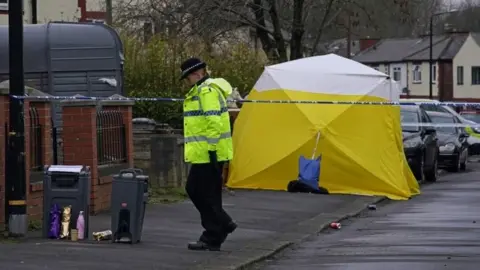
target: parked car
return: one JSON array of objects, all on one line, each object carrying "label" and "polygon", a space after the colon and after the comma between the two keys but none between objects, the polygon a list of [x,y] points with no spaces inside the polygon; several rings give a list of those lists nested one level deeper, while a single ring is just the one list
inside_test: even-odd
[{"label": "parked car", "polygon": [[417,180],[425,180],[431,182],[436,182],[438,175],[438,164],[439,148],[437,144],[437,138],[436,129],[428,124],[432,124],[431,120],[424,110],[417,106],[401,106],[401,117],[403,141],[404,151],[409,165],[413,173]]},{"label": "parked car", "polygon": [[441,105],[437,103],[441,103],[437,100],[423,99],[402,99],[399,101],[408,102],[423,102],[424,104],[420,105],[425,111],[430,112],[440,112],[452,114],[453,116],[457,117],[460,122],[465,125],[464,130],[470,135],[467,141],[469,148],[469,155],[480,155],[480,129],[474,127],[479,123],[472,119],[466,117],[457,112],[454,108],[446,105]]},{"label": "parked car", "polygon": [[455,126],[457,124],[461,124],[461,121],[456,117],[448,113],[436,112],[426,112],[431,119],[436,128],[440,153],[439,158],[439,167],[455,172],[466,169],[468,158],[468,146],[467,140],[469,136],[463,128]]},{"label": "parked car", "polygon": [[[469,146],[469,154],[472,155],[480,155],[480,126],[479,128],[480,122],[480,112],[476,111],[464,111],[460,113],[461,116],[472,123],[472,126],[465,127],[465,131],[471,136],[468,138]],[[474,142],[479,142],[477,143]]]}]

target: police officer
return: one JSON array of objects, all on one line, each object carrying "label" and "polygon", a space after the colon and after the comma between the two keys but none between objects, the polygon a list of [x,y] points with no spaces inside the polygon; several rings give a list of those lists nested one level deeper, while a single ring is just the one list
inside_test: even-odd
[{"label": "police officer", "polygon": [[223,163],[232,159],[233,155],[233,148],[231,135],[229,115],[227,106],[226,97],[232,93],[232,87],[226,80],[219,78],[214,79],[209,77],[206,70],[206,63],[197,58],[190,58],[181,64],[181,80],[186,80],[191,88],[184,99],[184,127],[185,161],[191,164],[186,186],[186,191],[192,202],[200,213],[201,221],[204,231],[198,241],[189,243],[188,248],[192,250],[205,250],[218,251],[228,235],[236,229],[237,225],[225,211],[222,206],[222,171]]}]

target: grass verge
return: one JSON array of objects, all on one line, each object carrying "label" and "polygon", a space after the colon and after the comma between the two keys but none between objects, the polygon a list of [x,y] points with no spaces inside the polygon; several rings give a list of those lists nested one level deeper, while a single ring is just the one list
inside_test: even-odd
[{"label": "grass verge", "polygon": [[185,187],[167,188],[151,187],[149,191],[149,203],[154,204],[168,204],[181,202],[187,199],[188,197],[184,188]]}]

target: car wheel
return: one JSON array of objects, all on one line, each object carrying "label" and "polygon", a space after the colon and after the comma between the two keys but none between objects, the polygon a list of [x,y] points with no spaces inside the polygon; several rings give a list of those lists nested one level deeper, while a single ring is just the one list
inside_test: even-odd
[{"label": "car wheel", "polygon": [[423,182],[425,178],[424,165],[425,156],[423,153],[419,158],[419,162],[416,167],[413,173],[417,181],[422,182]]},{"label": "car wheel", "polygon": [[458,172],[461,168],[461,163],[460,154],[458,154],[454,160],[453,164],[449,169],[450,172]]},{"label": "car wheel", "polygon": [[436,182],[438,178],[438,158],[436,157],[434,161],[434,165],[433,165],[431,170],[427,172],[426,171],[425,180],[428,182]]}]

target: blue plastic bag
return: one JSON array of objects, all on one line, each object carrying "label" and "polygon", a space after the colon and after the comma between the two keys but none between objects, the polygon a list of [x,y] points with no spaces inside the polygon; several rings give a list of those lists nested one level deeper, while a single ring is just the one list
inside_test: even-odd
[{"label": "blue plastic bag", "polygon": [[319,190],[320,166],[321,168],[321,156],[320,156],[315,159],[308,159],[303,156],[302,155],[299,159],[299,170],[298,181],[302,182],[310,187],[315,190]]}]

